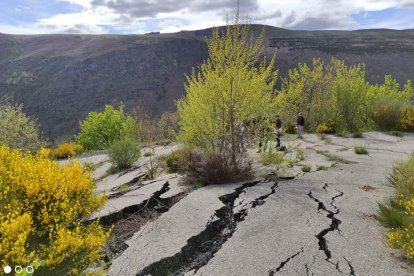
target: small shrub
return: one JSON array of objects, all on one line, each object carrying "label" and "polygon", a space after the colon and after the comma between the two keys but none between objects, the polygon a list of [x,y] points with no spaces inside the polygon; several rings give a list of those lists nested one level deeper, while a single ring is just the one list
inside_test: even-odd
[{"label": "small shrub", "polygon": [[125,169],[131,167],[133,163],[139,159],[140,155],[140,148],[138,144],[134,141],[130,139],[125,139],[114,142],[109,149],[108,153],[112,163],[115,168],[119,170]]},{"label": "small shrub", "polygon": [[182,167],[187,154],[190,154],[190,151],[186,149],[181,149],[173,151],[165,157],[164,161],[166,166],[169,173],[173,173],[182,172]]},{"label": "small shrub", "polygon": [[333,127],[323,123],[322,123],[317,126],[315,131],[317,132],[315,133],[324,134],[331,134],[335,132],[335,131]]},{"label": "small shrub", "polygon": [[303,161],[305,158],[305,153],[303,149],[299,148],[297,148],[296,153],[296,159],[299,163],[299,161]]},{"label": "small shrub", "polygon": [[390,131],[389,133],[393,136],[399,137],[403,137],[403,133],[399,131]]},{"label": "small shrub", "polygon": [[52,155],[53,150],[49,148],[45,148],[44,147],[40,148],[37,152],[36,155],[43,158],[53,158],[53,153]]},{"label": "small shrub", "polygon": [[185,157],[182,163],[182,169],[186,177],[186,182],[192,184],[198,182],[202,183],[204,185],[214,184],[231,183],[251,179],[252,175],[252,162],[250,161],[240,160],[235,167],[230,161],[219,155],[214,153],[209,153],[205,154],[195,151],[190,151]]},{"label": "small shrub", "polygon": [[271,146],[269,149],[260,153],[261,162],[265,165],[275,164],[279,164],[283,162],[283,153],[282,153],[275,151],[274,150]]},{"label": "small shrub", "polygon": [[336,136],[339,137],[348,138],[350,137],[350,133],[346,130],[343,130],[336,132]]},{"label": "small shrub", "polygon": [[183,153],[177,149],[166,156],[164,160],[166,166],[169,173],[174,173],[178,172],[180,165],[179,166],[180,161],[180,157],[181,159],[183,157],[181,153]]},{"label": "small shrub", "polygon": [[[333,161],[338,163],[349,164],[354,164],[357,162],[350,161],[343,158],[337,155],[330,153],[327,151],[317,151],[317,153],[322,155],[326,157],[328,161]],[[334,166],[336,165],[331,165]]]},{"label": "small shrub", "polygon": [[110,105],[106,105],[103,112],[90,112],[85,120],[80,122],[81,132],[75,137],[77,143],[82,145],[87,150],[98,150],[107,149],[115,142],[127,138],[132,138],[135,126],[135,122],[132,117],[125,115],[124,110],[124,105],[121,103],[119,110]]},{"label": "small shrub", "polygon": [[357,154],[364,155],[368,154],[368,153],[367,149],[363,146],[355,146],[354,148],[354,152]]},{"label": "small shrub", "polygon": [[326,166],[322,165],[317,165],[316,170],[319,171],[324,170],[324,171],[328,169]]},{"label": "small shrub", "polygon": [[157,172],[158,168],[155,166],[149,165],[151,166],[147,166],[146,169],[145,174],[146,172],[146,178],[149,179],[155,179],[155,176]]},{"label": "small shrub", "polygon": [[403,112],[403,114],[400,123],[403,129],[408,130],[414,130],[414,105],[409,106],[411,107],[405,109]]},{"label": "small shrub", "polygon": [[311,166],[309,165],[305,165],[301,168],[302,172],[303,172],[307,173],[311,171]]},{"label": "small shrub", "polygon": [[296,132],[296,125],[289,121],[288,121],[284,124],[283,128],[284,132],[288,134],[296,134],[297,130]]},{"label": "small shrub", "polygon": [[384,226],[392,228],[396,228],[401,227],[404,225],[404,221],[406,217],[405,213],[404,215],[404,211],[405,211],[403,206],[399,206],[395,201],[391,201],[390,206],[383,204],[379,203],[379,214],[378,218],[379,220]]},{"label": "small shrub", "polygon": [[166,146],[170,144],[171,144],[171,140],[167,139],[162,139],[158,141],[154,144],[161,146]]},{"label": "small shrub", "polygon": [[11,148],[18,148],[22,150],[36,151],[47,144],[42,140],[38,125],[37,120],[33,118],[26,115],[23,111],[23,105],[17,105],[15,106],[11,105],[2,105],[0,108],[0,145],[6,145]]},{"label": "small shrub", "polygon": [[93,163],[88,163],[84,165],[84,167],[87,171],[92,172],[96,170],[97,166]]},{"label": "small shrub", "polygon": [[199,189],[203,187],[203,183],[200,181],[195,181],[193,186],[194,190],[195,190]]},{"label": "small shrub", "polygon": [[388,243],[390,247],[403,249],[407,257],[414,260],[414,238],[413,240],[414,233],[414,155],[412,155],[409,161],[397,163],[388,179],[390,184],[394,186],[396,190],[396,197],[390,201],[390,203],[386,205],[380,205],[380,221],[386,225],[394,228],[389,232],[387,233]]},{"label": "small shrub", "polygon": [[372,105],[369,111],[369,116],[381,130],[391,130],[396,128],[400,123],[403,117],[402,113],[403,107],[405,103],[399,99],[394,97],[379,97],[373,101]]},{"label": "small shrub", "polygon": [[108,236],[103,230],[98,221],[88,224],[80,223],[86,218],[103,206],[106,201],[105,197],[96,195],[94,191],[94,182],[91,174],[82,167],[80,163],[76,162],[62,166],[55,161],[39,154],[35,156],[1,146],[0,153],[0,266],[24,264],[30,264],[36,266],[40,261],[43,265],[36,270],[36,274],[43,275],[80,275],[82,270],[101,259],[102,255],[102,248]]},{"label": "small shrub", "polygon": [[355,138],[363,138],[363,133],[359,131],[356,131],[352,133],[352,137]]},{"label": "small shrub", "polygon": [[83,147],[80,145],[72,143],[65,143],[61,144],[51,152],[51,156],[58,159],[64,159],[72,157],[78,155],[83,152]]}]

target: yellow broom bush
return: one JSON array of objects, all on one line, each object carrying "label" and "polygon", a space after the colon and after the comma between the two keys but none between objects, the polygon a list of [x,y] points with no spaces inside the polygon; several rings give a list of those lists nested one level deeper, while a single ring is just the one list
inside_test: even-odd
[{"label": "yellow broom bush", "polygon": [[382,211],[381,214],[382,221],[389,225],[392,225],[392,230],[387,233],[388,246],[402,249],[407,257],[414,260],[414,154],[408,161],[399,163],[395,166],[392,173],[389,178],[389,182],[396,188],[396,198],[394,199],[394,203],[389,206],[381,206]]},{"label": "yellow broom bush", "polygon": [[389,246],[395,248],[401,248],[405,253],[408,258],[414,259],[414,223],[412,220],[414,217],[414,196],[411,200],[405,202],[404,206],[406,211],[405,214],[411,218],[411,222],[407,223],[407,224],[400,228],[395,229],[387,233],[388,243]]},{"label": "yellow broom bush", "polygon": [[58,159],[63,159],[72,157],[77,155],[83,152],[83,147],[80,145],[72,143],[65,143],[61,144],[51,152],[51,156]]},{"label": "yellow broom bush", "polygon": [[106,200],[105,196],[98,196],[93,193],[94,185],[91,174],[77,162],[63,166],[54,161],[47,158],[49,150],[42,150],[35,156],[16,150],[12,150],[5,146],[0,146],[0,266],[11,265],[32,265],[43,264],[38,269],[39,274],[56,275],[63,275],[68,273],[77,274],[91,264],[99,260],[102,256],[101,249],[110,233],[105,233],[97,221],[86,226],[81,221],[103,206]]},{"label": "yellow broom bush", "polygon": [[407,130],[414,130],[414,106],[410,106],[410,107],[406,109],[403,111],[403,115],[401,120],[401,124],[404,129]]}]

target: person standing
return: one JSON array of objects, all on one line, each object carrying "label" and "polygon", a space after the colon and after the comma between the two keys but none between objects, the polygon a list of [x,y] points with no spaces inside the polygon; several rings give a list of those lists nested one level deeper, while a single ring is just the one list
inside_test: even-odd
[{"label": "person standing", "polygon": [[303,129],[305,122],[305,120],[303,116],[302,112],[300,112],[297,118],[297,125],[298,139],[303,139],[302,134],[303,136]]},{"label": "person standing", "polygon": [[275,127],[274,131],[276,135],[276,148],[280,147],[280,137],[282,133],[282,122],[279,116],[277,114],[276,118]]}]

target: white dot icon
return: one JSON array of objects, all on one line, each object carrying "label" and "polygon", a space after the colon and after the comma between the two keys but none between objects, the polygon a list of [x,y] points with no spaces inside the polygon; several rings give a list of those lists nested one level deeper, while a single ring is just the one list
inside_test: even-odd
[{"label": "white dot icon", "polygon": [[4,272],[7,274],[11,273],[12,269],[11,267],[7,265],[7,266],[4,267]]},{"label": "white dot icon", "polygon": [[23,270],[22,266],[18,265],[19,266],[15,266],[15,270],[16,274],[20,274],[24,271]]},{"label": "white dot icon", "polygon": [[26,272],[29,273],[33,273],[34,271],[34,270],[33,266],[27,266],[26,268]]}]

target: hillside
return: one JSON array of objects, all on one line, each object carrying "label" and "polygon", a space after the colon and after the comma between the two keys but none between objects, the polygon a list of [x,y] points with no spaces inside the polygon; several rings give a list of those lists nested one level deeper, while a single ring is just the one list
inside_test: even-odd
[{"label": "hillside", "polygon": [[[37,117],[45,135],[52,139],[71,136],[78,131],[78,122],[84,118],[88,112],[101,109],[104,104],[124,102],[129,110],[141,103],[156,116],[166,111],[175,110],[174,102],[184,94],[184,75],[191,72],[191,68],[200,64],[207,56],[204,37],[211,33],[211,29],[196,31],[185,31],[173,34],[127,35],[45,35],[23,36],[0,34],[0,98],[4,101],[23,103],[27,113]],[[293,31],[266,26],[266,53],[271,54],[277,50],[278,54],[277,64],[282,75],[286,75],[288,69],[293,67],[299,62],[309,62],[315,57],[329,59],[333,56],[346,60],[350,64],[361,62],[366,63],[367,79],[373,82],[381,82],[384,74],[391,74],[400,82],[404,82],[408,79],[414,79],[414,30],[383,30],[337,31]],[[262,26],[254,26],[257,33]]]}]

